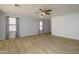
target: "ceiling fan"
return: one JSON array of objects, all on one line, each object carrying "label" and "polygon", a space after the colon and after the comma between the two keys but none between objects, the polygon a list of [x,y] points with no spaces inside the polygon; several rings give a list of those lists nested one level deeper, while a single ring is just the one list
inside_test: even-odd
[{"label": "ceiling fan", "polygon": [[53,10],[49,9],[48,10],[46,9],[38,9],[41,11],[36,14],[40,13],[41,16],[48,15],[50,15],[50,12]]}]

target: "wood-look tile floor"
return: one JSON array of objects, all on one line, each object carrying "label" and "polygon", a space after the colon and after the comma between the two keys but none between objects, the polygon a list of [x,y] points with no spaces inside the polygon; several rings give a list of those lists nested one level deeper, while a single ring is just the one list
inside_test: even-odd
[{"label": "wood-look tile floor", "polygon": [[38,35],[25,37],[13,39],[3,40],[0,41],[0,53],[19,53],[17,54],[21,53],[25,54],[23,53],[28,54],[57,54],[55,53],[62,54],[74,54],[74,53],[78,54],[79,52],[79,41],[77,40],[68,39],[54,36],[52,36],[49,34],[41,34],[43,35]]}]

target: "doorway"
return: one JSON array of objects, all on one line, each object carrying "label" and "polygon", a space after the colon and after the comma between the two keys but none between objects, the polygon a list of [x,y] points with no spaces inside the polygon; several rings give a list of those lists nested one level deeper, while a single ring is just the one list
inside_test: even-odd
[{"label": "doorway", "polygon": [[41,19],[39,22],[39,34],[43,34],[43,21]]},{"label": "doorway", "polygon": [[12,17],[9,17],[9,38],[16,38],[16,18]]},{"label": "doorway", "polygon": [[7,16],[6,19],[6,39],[19,37],[19,19],[15,17],[11,17]]},{"label": "doorway", "polygon": [[48,19],[42,19],[44,20],[39,20],[39,34],[51,33],[50,32],[50,20]]}]

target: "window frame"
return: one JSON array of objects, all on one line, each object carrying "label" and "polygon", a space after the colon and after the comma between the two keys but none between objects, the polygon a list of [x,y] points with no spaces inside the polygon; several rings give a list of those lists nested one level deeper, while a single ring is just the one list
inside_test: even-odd
[{"label": "window frame", "polygon": [[[9,17],[9,32],[16,32],[16,21],[16,17]],[[13,24],[10,23],[10,18],[15,18],[15,22],[14,20],[15,23]],[[14,25],[15,29],[11,30],[10,27],[11,25],[13,27]]]},{"label": "window frame", "polygon": [[39,30],[42,31],[43,31],[43,21],[39,21]]}]

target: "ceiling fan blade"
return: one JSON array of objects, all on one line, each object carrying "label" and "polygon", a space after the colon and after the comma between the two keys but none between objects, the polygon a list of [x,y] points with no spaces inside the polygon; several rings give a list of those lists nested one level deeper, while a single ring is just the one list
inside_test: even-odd
[{"label": "ceiling fan blade", "polygon": [[50,9],[45,12],[48,12],[53,11]]},{"label": "ceiling fan blade", "polygon": [[43,12],[45,11],[41,9],[40,9],[39,10]]},{"label": "ceiling fan blade", "polygon": [[48,15],[50,15],[50,13],[45,13]]}]

